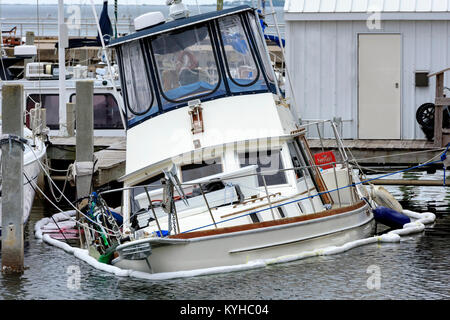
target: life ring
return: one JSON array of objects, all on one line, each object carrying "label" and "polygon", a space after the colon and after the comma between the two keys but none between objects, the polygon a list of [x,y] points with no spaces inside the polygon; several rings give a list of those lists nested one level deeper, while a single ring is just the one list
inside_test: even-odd
[{"label": "life ring", "polygon": [[[183,50],[177,54],[176,60],[177,70],[179,72],[183,69],[187,68],[191,70],[197,68],[198,68],[199,62],[198,64],[198,59],[195,57],[193,53],[187,50]],[[185,57],[189,58],[188,59],[188,63],[186,63],[186,61]]]},{"label": "life ring", "polygon": [[403,212],[403,209],[401,205],[391,194],[391,193],[384,188],[380,186],[373,186],[372,191],[372,198],[375,202],[377,205],[382,206],[390,208],[398,212]]}]

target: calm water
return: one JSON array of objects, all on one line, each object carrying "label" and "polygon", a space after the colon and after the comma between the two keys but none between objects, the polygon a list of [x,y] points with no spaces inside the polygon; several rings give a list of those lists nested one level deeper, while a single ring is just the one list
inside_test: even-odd
[{"label": "calm water", "polygon": [[[353,249],[345,253],[324,257],[319,257],[248,271],[156,282],[129,278],[121,278],[97,270],[67,253],[34,238],[33,230],[35,222],[41,219],[49,210],[40,199],[36,199],[32,214],[26,227],[25,264],[28,268],[21,277],[0,275],[0,299],[169,299],[173,300],[184,299],[206,300],[225,299],[273,299],[294,300],[307,299],[450,299],[450,188],[438,187],[387,187],[402,204],[406,208],[419,212],[431,211],[436,213],[437,219],[434,225],[428,226],[423,233],[402,238],[401,243],[369,245]],[[381,273],[380,289],[368,289],[367,281],[371,274],[367,273],[368,266],[378,266]],[[72,289],[67,271],[74,267],[81,271],[81,279],[79,289]],[[409,173],[403,176],[408,179],[427,178],[442,180],[442,170],[433,175],[422,173]]]}]

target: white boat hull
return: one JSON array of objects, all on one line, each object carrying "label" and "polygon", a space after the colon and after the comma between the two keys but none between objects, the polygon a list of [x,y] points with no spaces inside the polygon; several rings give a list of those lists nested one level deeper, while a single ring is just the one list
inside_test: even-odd
[{"label": "white boat hull", "polygon": [[[28,220],[32,208],[33,202],[35,195],[35,190],[32,186],[36,185],[40,174],[41,174],[41,167],[39,163],[44,157],[46,153],[46,149],[45,144],[41,141],[37,139],[36,146],[33,153],[28,147],[26,147],[24,157],[24,170],[27,176],[30,180],[29,183],[25,177],[26,176],[22,176],[23,186],[24,184],[23,195],[23,221],[24,225]],[[2,202],[0,196],[0,233],[1,235],[2,216],[1,218]]]},{"label": "white boat hull", "polygon": [[[120,256],[111,262],[116,266],[125,269],[129,269],[151,273],[170,272],[225,266],[245,264],[252,260],[278,258],[279,257],[322,248],[333,245],[337,246],[352,241],[373,235],[374,227],[373,215],[367,204],[361,202],[357,205],[351,207],[345,212],[308,220],[280,224],[241,231],[223,233],[185,239],[169,238],[151,238],[125,243],[117,248]],[[123,259],[122,250],[142,243],[151,243],[151,254],[147,259],[139,260]]]}]

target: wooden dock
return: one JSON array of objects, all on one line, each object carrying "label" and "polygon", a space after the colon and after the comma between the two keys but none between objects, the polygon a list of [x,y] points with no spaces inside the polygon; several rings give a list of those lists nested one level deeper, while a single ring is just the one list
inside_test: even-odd
[{"label": "wooden dock", "polygon": [[[436,148],[433,143],[425,140],[343,140],[344,146],[350,149],[353,155],[360,165],[365,166],[411,166],[423,163],[442,152],[443,148]],[[98,159],[98,169],[94,176],[94,187],[97,188],[106,184],[117,181],[117,179],[125,174],[126,146],[126,137],[94,137],[94,147],[96,159]],[[48,158],[51,160],[64,160],[71,164],[75,159],[75,137],[61,137],[53,136],[49,138],[51,143],[48,147]],[[336,147],[336,141],[333,139],[322,139],[324,151],[333,150],[339,160],[339,153]],[[309,139],[308,141],[313,153],[322,152],[322,145],[319,139]]]},{"label": "wooden dock", "polygon": [[[343,145],[349,149],[356,160],[363,166],[411,166],[426,162],[438,154],[442,152],[444,148],[436,147],[433,142],[425,140],[343,140]],[[323,139],[321,144],[320,139],[309,139],[308,141],[313,153],[322,152],[322,143],[324,150],[333,150],[337,158],[340,158],[336,145],[336,140],[332,139]],[[347,155],[351,158],[350,154]]]},{"label": "wooden dock", "polygon": [[[94,137],[94,154],[98,162],[97,164],[98,168],[94,175],[94,187],[96,188],[115,181],[121,176],[125,174],[126,144],[126,137],[108,137],[102,136],[104,137]],[[75,153],[76,137],[63,137],[53,136],[49,138],[50,144],[48,147],[47,155],[50,160],[64,160],[68,162],[72,162],[75,161]]]}]

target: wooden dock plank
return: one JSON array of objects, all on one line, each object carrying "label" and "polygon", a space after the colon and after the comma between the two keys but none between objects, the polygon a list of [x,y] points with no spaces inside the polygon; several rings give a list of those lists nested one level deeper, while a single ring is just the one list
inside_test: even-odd
[{"label": "wooden dock plank", "polygon": [[[435,147],[433,142],[425,140],[343,140],[343,145],[351,150],[351,152],[361,165],[369,164],[388,165],[395,165],[399,164],[406,165],[415,165],[425,162],[442,151],[442,148]],[[337,157],[340,158],[337,149],[335,139],[324,139],[321,144],[319,139],[309,139],[308,141],[313,153],[321,152],[321,145],[323,144],[325,149],[333,149]]]},{"label": "wooden dock plank", "polygon": [[[126,144],[126,137],[110,136],[94,136],[94,147],[96,151],[94,154],[97,160],[97,165],[98,169],[94,175],[94,186],[98,187],[117,180],[121,176],[125,174]],[[65,137],[51,136],[49,139],[51,143],[48,150],[48,155],[50,159],[66,160],[71,161],[75,161],[75,149],[76,141],[75,137]]]}]

